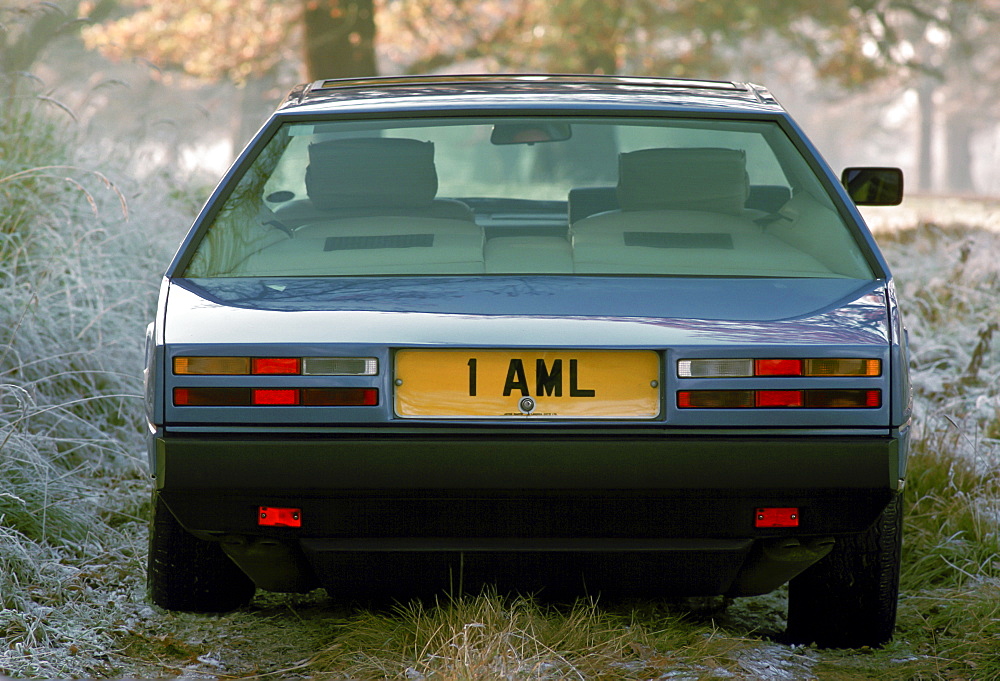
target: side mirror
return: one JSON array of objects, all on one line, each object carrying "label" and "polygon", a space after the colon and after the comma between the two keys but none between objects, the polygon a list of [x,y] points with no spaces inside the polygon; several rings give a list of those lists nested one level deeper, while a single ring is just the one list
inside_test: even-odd
[{"label": "side mirror", "polygon": [[873,206],[887,206],[898,205],[902,202],[903,194],[903,173],[899,168],[876,167],[853,167],[844,169],[841,176],[842,183],[855,204]]}]

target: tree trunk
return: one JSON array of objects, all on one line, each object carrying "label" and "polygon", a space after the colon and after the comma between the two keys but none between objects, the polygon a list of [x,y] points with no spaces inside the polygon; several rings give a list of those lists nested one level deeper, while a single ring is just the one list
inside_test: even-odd
[{"label": "tree trunk", "polygon": [[958,193],[974,193],[975,189],[972,173],[972,142],[976,129],[974,119],[967,111],[953,113],[948,119],[946,132],[947,174],[947,186],[950,191]]},{"label": "tree trunk", "polygon": [[[91,4],[86,22],[77,20],[80,2],[74,2],[61,7],[54,3],[42,2],[34,3],[29,7],[27,3],[18,10],[7,10],[15,16],[18,11],[32,17],[30,21],[23,19],[26,25],[15,41],[10,41],[5,25],[0,24],[0,84],[8,89],[8,96],[15,97],[19,79],[29,72],[44,51],[55,39],[70,33],[76,34],[79,28],[89,23],[98,23],[106,19],[118,7],[118,0],[100,0]],[[5,14],[2,18],[6,21],[10,18]]]},{"label": "tree trunk", "polygon": [[934,81],[927,77],[917,85],[919,108],[918,117],[919,121],[918,136],[918,189],[922,192],[930,192],[933,188],[934,166],[933,143],[934,116],[935,108],[933,98],[936,87]]},{"label": "tree trunk", "polygon": [[374,46],[375,28],[373,0],[303,0],[303,17],[305,40],[305,63],[309,79],[364,77],[377,75]]}]

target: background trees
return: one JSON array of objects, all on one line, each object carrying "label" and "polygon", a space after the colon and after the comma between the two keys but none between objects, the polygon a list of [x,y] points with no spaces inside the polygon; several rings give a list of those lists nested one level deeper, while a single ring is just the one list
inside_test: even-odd
[{"label": "background trees", "polygon": [[[919,151],[914,162],[921,187],[966,191],[975,190],[975,168],[984,161],[973,154],[972,145],[986,135],[995,135],[1000,77],[1000,49],[992,38],[1000,18],[1000,0],[731,0],[632,0],[612,3],[601,0],[185,0],[120,0],[114,17],[84,29],[87,44],[114,58],[145,58],[161,67],[204,79],[226,79],[252,86],[278,81],[437,71],[494,71],[620,73],[682,77],[760,78],[774,87],[790,64],[795,64],[793,76],[820,79],[840,107],[854,92],[870,93],[859,107],[872,104],[871,93],[880,91],[911,107],[913,136],[906,143]],[[83,12],[99,5],[105,15],[113,0],[79,3]],[[258,91],[250,90],[247,99],[260,99]]]},{"label": "background trees", "polygon": [[116,0],[101,0],[97,2],[68,2],[61,6],[54,3],[36,3],[6,6],[10,4],[0,2],[0,82],[13,86],[17,81],[19,75],[26,75],[48,46],[58,38],[75,33],[86,23],[104,21],[116,6]]}]

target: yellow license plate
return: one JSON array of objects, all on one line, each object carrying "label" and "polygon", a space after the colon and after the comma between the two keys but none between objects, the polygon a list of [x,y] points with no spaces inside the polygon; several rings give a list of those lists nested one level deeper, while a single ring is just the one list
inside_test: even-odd
[{"label": "yellow license plate", "polygon": [[402,417],[476,418],[481,417],[585,418],[654,419],[660,414],[660,357],[655,351],[581,350],[473,350],[400,350],[395,356],[395,412]]}]

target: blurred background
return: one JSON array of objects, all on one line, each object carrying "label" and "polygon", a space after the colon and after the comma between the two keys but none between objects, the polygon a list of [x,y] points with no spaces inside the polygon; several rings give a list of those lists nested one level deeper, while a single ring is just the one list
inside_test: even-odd
[{"label": "blurred background", "polygon": [[[749,80],[769,87],[838,171],[848,165],[897,165],[906,172],[908,197],[902,207],[872,208],[865,214],[892,268],[910,339],[915,412],[907,501],[899,627],[893,645],[855,655],[778,645],[766,637],[784,629],[784,597],[736,605],[724,619],[666,618],[657,605],[610,620],[593,606],[591,620],[619,646],[613,656],[590,648],[552,648],[518,662],[523,669],[563,670],[566,658],[591,660],[617,678],[648,678],[670,668],[685,678],[1000,679],[1000,318],[1000,126],[1000,0],[108,0],[0,0],[0,607],[0,678],[231,678],[328,672],[341,678],[438,678],[436,665],[469,665],[465,643],[470,621],[462,602],[441,610],[457,630],[402,610],[385,620],[343,619],[320,600],[276,600],[224,618],[173,617],[148,607],[144,591],[149,496],[142,381],[144,329],[155,313],[156,293],[169,258],[220,174],[294,85],[319,78],[458,72],[568,72]],[[441,648],[408,643],[375,651],[400,630],[446,631]],[[445,678],[497,678],[494,667],[483,676],[442,672]],[[507,605],[486,601],[490,613],[507,613]],[[629,638],[648,629],[658,638]]]},{"label": "blurred background", "polygon": [[598,0],[56,0],[48,2],[1,0],[0,5],[0,66],[5,84],[21,93],[44,97],[79,124],[106,154],[128,159],[139,176],[165,167],[211,178],[221,173],[292,85],[321,78],[455,72],[596,73],[747,80],[766,85],[802,125],[836,170],[854,164],[898,165],[906,171],[908,191],[925,195],[990,197],[1000,195],[1000,41],[1000,0],[625,0],[617,3]]}]

